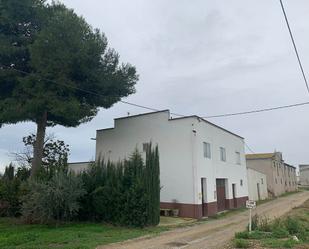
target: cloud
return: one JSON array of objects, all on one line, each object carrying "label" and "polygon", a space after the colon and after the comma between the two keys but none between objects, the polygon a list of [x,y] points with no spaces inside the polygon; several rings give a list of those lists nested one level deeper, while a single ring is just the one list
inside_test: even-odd
[{"label": "cloud", "polygon": [[[104,0],[63,0],[62,2],[84,17],[91,25],[104,31],[109,41],[109,45],[118,51],[122,61],[136,65],[140,78],[135,95],[131,96],[126,100],[160,109],[169,108],[176,113],[207,115],[249,110],[304,101],[308,99],[279,3],[275,1],[263,0],[258,1],[238,0],[233,1],[225,0],[214,1],[204,0],[189,1],[185,0],[159,0],[155,1],[133,0]],[[268,113],[210,120],[245,137],[251,148],[258,152],[267,152],[276,149],[281,151],[288,162],[295,164],[309,162],[309,156],[305,148],[309,148],[309,141],[306,129],[309,123],[308,107],[299,108]],[[61,139],[70,144],[71,152],[70,161],[88,160],[94,157],[94,141],[89,139],[95,136],[95,130],[112,126],[114,117],[126,116],[128,112],[135,114],[146,111],[119,103],[108,110],[102,110],[94,120],[77,128],[53,127],[52,131]],[[309,25],[307,20],[308,0],[286,1],[286,8],[306,73],[309,69]],[[10,151],[22,148],[21,137],[36,129],[33,124],[25,123],[0,129],[0,149]]]}]

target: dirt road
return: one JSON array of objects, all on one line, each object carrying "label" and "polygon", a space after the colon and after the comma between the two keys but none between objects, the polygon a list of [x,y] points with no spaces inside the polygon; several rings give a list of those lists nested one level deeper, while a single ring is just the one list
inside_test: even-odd
[{"label": "dirt road", "polygon": [[[233,238],[235,232],[242,231],[245,229],[248,223],[248,211],[246,211],[216,220],[210,220],[207,222],[197,225],[191,227],[181,228],[166,232],[156,237],[142,238],[125,242],[98,247],[97,249],[174,249],[178,248],[193,249],[220,249],[229,241]],[[283,215],[289,211],[294,207],[298,206],[305,202],[309,197],[309,191],[306,191],[277,199],[263,204],[257,207],[253,213],[253,214],[264,215],[270,218],[278,217]]]}]

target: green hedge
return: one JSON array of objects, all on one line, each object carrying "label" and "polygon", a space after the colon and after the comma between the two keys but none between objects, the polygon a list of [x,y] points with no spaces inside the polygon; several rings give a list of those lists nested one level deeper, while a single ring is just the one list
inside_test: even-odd
[{"label": "green hedge", "polygon": [[87,171],[82,172],[80,176],[84,184],[87,194],[80,200],[81,206],[79,213],[80,219],[88,220],[93,219],[121,225],[142,227],[147,226],[153,226],[159,224],[160,212],[160,183],[159,156],[158,147],[152,148],[151,142],[147,147],[146,158],[144,162],[141,155],[137,150],[131,155],[129,159],[116,163],[108,161],[101,160],[91,165]]}]

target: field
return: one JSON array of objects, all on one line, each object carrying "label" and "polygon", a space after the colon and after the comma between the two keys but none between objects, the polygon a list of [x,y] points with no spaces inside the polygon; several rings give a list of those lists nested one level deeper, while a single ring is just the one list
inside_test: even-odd
[{"label": "field", "polygon": [[20,224],[18,219],[0,218],[0,249],[49,249],[53,248],[62,249],[93,249],[97,246],[125,240],[147,235],[154,235],[165,230],[165,228],[153,228],[141,229],[123,228],[97,223],[74,223],[58,226],[36,225],[26,225]]},{"label": "field", "polygon": [[253,227],[256,229],[252,233],[244,232],[236,233],[235,238],[229,248],[253,248],[257,249],[272,248],[293,248],[302,249],[309,248],[309,199],[301,206],[295,208],[285,216],[279,219],[275,219],[275,220],[271,222],[265,217],[256,217],[253,223]]}]

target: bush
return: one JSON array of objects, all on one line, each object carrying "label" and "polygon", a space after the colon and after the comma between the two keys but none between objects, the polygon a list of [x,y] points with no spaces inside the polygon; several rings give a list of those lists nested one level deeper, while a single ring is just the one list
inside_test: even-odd
[{"label": "bush", "polygon": [[14,166],[12,165],[8,165],[10,166],[6,167],[4,175],[0,178],[0,217],[10,216],[19,216],[20,214],[21,203],[20,198],[22,193],[21,189],[21,185],[22,183],[20,179],[14,175]]},{"label": "bush", "polygon": [[91,165],[89,169],[81,173],[79,177],[83,182],[87,193],[80,201],[82,207],[79,213],[79,218],[83,220],[86,219],[93,219],[108,222],[119,225],[132,226],[136,227],[153,226],[158,224],[160,219],[160,184],[159,157],[158,148],[152,149],[151,144],[148,144],[146,154],[146,161],[144,162],[140,153],[136,150],[129,159],[118,163],[106,162],[103,159]]},{"label": "bush", "polygon": [[79,207],[78,199],[85,194],[81,180],[72,174],[67,174],[63,172],[59,172],[48,181],[33,181],[29,182],[28,187],[29,192],[25,195],[23,199],[22,214],[24,219],[29,223],[48,223],[56,221],[67,221],[72,219],[77,214]]},{"label": "bush", "polygon": [[249,242],[243,239],[235,239],[234,242],[234,246],[237,248],[249,248],[250,246]]},{"label": "bush", "polygon": [[238,239],[249,239],[249,232],[247,231],[243,231],[245,232],[239,232],[235,233],[235,238]]},{"label": "bush", "polygon": [[292,217],[287,217],[287,219],[285,221],[285,225],[289,233],[289,234],[294,235],[303,231],[304,229],[299,221],[299,220],[291,218]]},{"label": "bush", "polygon": [[103,187],[99,187],[92,193],[92,197],[95,217],[98,220],[102,220],[106,222],[111,222],[120,223],[120,215],[119,215],[122,211],[124,207],[121,204],[121,202],[117,201],[120,195],[117,190],[112,188],[109,186],[105,186]]},{"label": "bush", "polygon": [[258,229],[259,221],[259,217],[256,213],[252,218],[251,228],[252,230],[253,231]]},{"label": "bush", "polygon": [[287,238],[289,236],[289,232],[285,229],[287,228],[281,227],[277,227],[276,229],[275,227],[272,233],[273,237],[276,238]]},{"label": "bush", "polygon": [[258,225],[258,230],[266,232],[270,232],[272,231],[271,222],[270,224],[270,219],[266,217],[261,217],[263,218],[259,218]]}]

